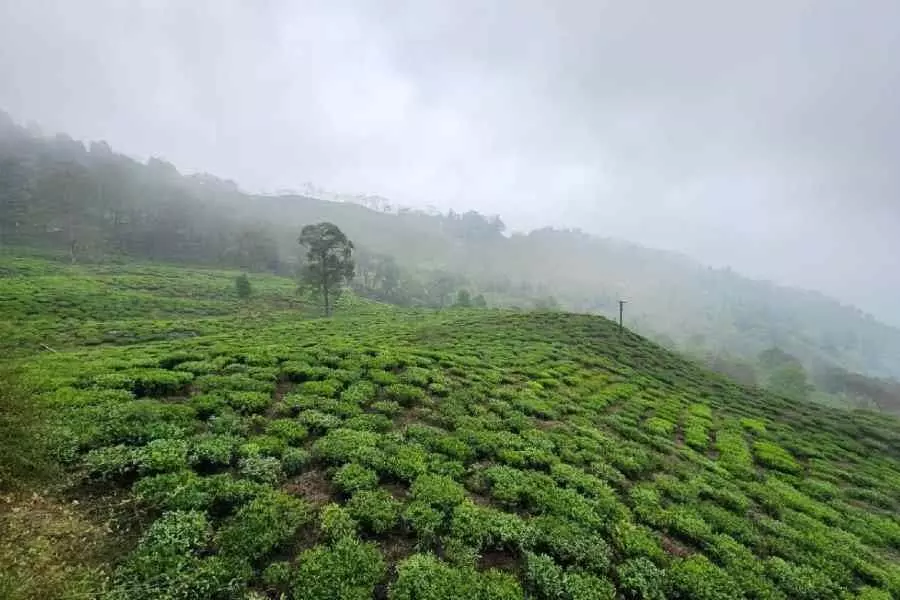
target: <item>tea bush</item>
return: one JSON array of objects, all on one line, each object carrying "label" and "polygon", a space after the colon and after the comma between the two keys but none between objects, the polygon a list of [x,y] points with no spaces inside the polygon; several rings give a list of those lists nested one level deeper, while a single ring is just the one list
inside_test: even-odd
[{"label": "tea bush", "polygon": [[[226,296],[236,274],[151,265],[54,265],[50,282],[5,281],[4,301],[19,306],[0,346],[15,352],[14,374],[46,421],[40,432],[61,475],[51,490],[76,510],[103,519],[110,546],[124,550],[101,568],[99,589],[71,591],[71,598],[383,598],[429,600],[636,598],[756,599],[900,597],[900,520],[900,422],[890,416],[812,406],[732,384],[598,317],[549,312],[399,309],[352,297],[331,319],[308,320],[291,280],[255,273],[251,307]],[[36,569],[52,545],[21,552]],[[21,342],[48,344],[59,352],[22,353]],[[141,536],[133,550],[124,531]],[[39,303],[26,291],[48,293]]]}]

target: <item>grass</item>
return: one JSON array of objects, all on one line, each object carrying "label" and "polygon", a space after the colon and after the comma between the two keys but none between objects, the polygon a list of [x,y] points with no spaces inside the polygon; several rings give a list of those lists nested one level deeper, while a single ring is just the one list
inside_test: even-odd
[{"label": "grass", "polygon": [[[405,599],[608,598],[890,598],[900,594],[900,421],[881,415],[793,403],[730,383],[601,318],[561,313],[522,313],[492,310],[409,311],[345,298],[334,319],[313,319],[315,308],[295,298],[292,281],[271,276],[250,276],[255,296],[241,303],[232,290],[236,273],[151,265],[70,267],[44,259],[3,259],[0,304],[7,318],[8,384],[27,392],[30,401],[5,412],[32,416],[15,420],[15,445],[38,427],[47,443],[31,451],[61,471],[47,494],[46,524],[33,531],[16,519],[0,551],[0,568],[10,597]],[[7,515],[28,515],[29,496],[12,494]],[[47,535],[56,526],[84,541],[79,549],[67,535]],[[117,541],[125,551],[113,556],[102,549]]]}]

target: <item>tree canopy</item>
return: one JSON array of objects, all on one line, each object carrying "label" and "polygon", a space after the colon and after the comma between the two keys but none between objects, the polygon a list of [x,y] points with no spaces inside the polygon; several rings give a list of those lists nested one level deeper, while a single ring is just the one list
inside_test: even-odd
[{"label": "tree canopy", "polygon": [[321,298],[326,316],[332,313],[334,303],[339,296],[342,289],[354,276],[355,266],[352,256],[354,245],[337,226],[329,222],[322,222],[304,227],[298,240],[300,245],[306,249],[305,262],[300,270],[300,278],[302,283],[315,289]]}]

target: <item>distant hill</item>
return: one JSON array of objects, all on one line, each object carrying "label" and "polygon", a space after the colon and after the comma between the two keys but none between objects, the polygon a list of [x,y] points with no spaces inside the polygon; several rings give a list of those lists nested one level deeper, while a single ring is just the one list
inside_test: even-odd
[{"label": "distant hill", "polygon": [[508,234],[501,219],[472,211],[458,215],[399,208],[383,198],[337,196],[341,203],[299,195],[252,195],[243,193],[236,184],[207,174],[182,176],[170,163],[155,158],[143,164],[112,151],[103,141],[85,145],[66,136],[40,137],[0,116],[0,244],[45,247],[68,252],[73,261],[117,256],[199,263],[290,273],[297,260],[296,236],[304,223],[332,220],[356,242],[361,268],[388,255],[404,273],[398,302],[441,305],[461,286],[484,295],[492,306],[558,306],[573,311],[615,315],[618,299],[627,299],[626,318],[628,326],[667,345],[698,354],[733,356],[754,361],[759,353],[774,346],[798,358],[814,373],[835,367],[878,377],[900,377],[900,330],[821,294],[748,279],[726,269],[711,269],[682,256],[572,230],[540,229],[524,234]]}]

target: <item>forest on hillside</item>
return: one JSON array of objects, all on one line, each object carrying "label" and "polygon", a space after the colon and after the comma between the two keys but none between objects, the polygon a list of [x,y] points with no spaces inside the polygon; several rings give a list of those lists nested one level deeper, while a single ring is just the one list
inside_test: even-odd
[{"label": "forest on hillside", "polygon": [[[331,201],[293,195],[271,196],[245,194],[236,183],[205,174],[182,175],[173,164],[152,157],[145,164],[113,151],[106,142],[83,143],[63,134],[51,136],[15,124],[7,115],[0,116],[0,245],[9,248],[28,248],[65,254],[69,261],[151,260],[220,266],[293,275],[300,261],[297,237],[303,225],[327,220],[336,224],[356,243],[356,289],[360,294],[399,305],[443,307],[462,299],[501,307],[548,308],[613,315],[620,299],[627,299],[627,325],[667,346],[688,352],[714,368],[751,384],[769,384],[775,371],[790,371],[797,362],[805,378],[778,390],[809,396],[806,374],[823,392],[870,399],[859,404],[872,407],[872,397],[893,398],[898,387],[887,378],[900,376],[900,331],[822,295],[747,279],[731,271],[704,267],[682,256],[575,231],[546,228],[524,233],[508,233],[501,218],[472,212],[446,214]],[[776,348],[785,354],[774,368],[765,354]]]}]

